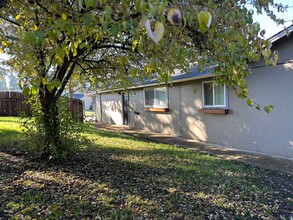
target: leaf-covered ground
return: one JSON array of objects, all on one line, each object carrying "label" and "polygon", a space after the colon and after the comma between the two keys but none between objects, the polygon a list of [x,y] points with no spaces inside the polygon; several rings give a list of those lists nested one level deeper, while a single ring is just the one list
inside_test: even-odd
[{"label": "leaf-covered ground", "polygon": [[1,147],[0,156],[0,219],[166,219],[291,219],[293,203],[292,196],[293,190],[293,178],[289,176],[210,156],[198,154],[188,150],[167,145],[150,142],[125,135],[102,131],[90,128],[86,134],[93,142],[86,147],[81,149],[63,165],[54,165],[31,159],[16,147],[20,132],[15,119],[11,118],[0,118],[0,143]]}]

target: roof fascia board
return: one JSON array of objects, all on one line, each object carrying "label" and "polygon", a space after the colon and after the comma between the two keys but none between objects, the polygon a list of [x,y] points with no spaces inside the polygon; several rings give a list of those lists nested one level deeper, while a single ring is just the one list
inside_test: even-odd
[{"label": "roof fascia board", "polygon": [[293,32],[293,25],[291,25],[291,26],[284,30],[269,38],[268,39],[269,41],[273,43],[277,41],[286,36],[287,36],[286,30],[287,31],[290,33]]},{"label": "roof fascia board", "polygon": [[[182,79],[174,80],[173,80],[168,83],[166,84],[168,85],[175,83],[185,82],[187,81],[191,81],[195,80],[209,78],[214,76],[210,73],[209,73],[201,76],[196,76]],[[158,86],[162,86],[167,85],[164,83],[165,84],[155,83],[151,83],[149,84],[144,84],[136,86],[129,87],[128,89],[136,89],[150,87]],[[108,90],[98,91],[95,93],[100,94],[106,93],[117,92],[124,90],[122,89],[114,89],[112,90]]]}]

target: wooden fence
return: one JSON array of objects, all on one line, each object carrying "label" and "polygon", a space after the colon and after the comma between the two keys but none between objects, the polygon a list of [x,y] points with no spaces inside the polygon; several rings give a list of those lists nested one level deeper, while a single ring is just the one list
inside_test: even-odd
[{"label": "wooden fence", "polygon": [[74,118],[81,122],[83,121],[83,112],[84,114],[83,109],[83,105],[84,107],[82,100],[78,99],[71,99],[70,108],[71,113],[73,117]]},{"label": "wooden fence", "polygon": [[26,98],[21,94],[23,93],[13,92],[0,92],[0,116],[19,116],[21,112],[25,113],[26,115],[30,115],[30,107],[29,105],[25,103]]},{"label": "wooden fence", "polygon": [[[30,107],[29,104],[25,104],[26,99],[22,93],[16,92],[0,92],[0,116],[20,116],[21,113],[25,113],[25,115],[31,115]],[[71,102],[70,106],[70,110],[74,118],[78,119],[80,121],[84,120],[83,119],[83,104],[82,100],[76,99],[72,99]]]}]

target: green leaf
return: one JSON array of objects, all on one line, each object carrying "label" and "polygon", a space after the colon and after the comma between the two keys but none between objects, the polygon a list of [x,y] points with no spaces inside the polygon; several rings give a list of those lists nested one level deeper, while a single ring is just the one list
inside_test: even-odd
[{"label": "green leaf", "polygon": [[52,85],[57,88],[58,87],[61,85],[60,81],[56,79],[57,80],[54,80],[52,81]]},{"label": "green leaf", "polygon": [[148,16],[147,15],[143,15],[140,21],[139,20],[139,25],[141,28],[145,27],[146,21],[148,20]]},{"label": "green leaf", "polygon": [[117,36],[118,33],[120,29],[120,26],[116,24],[117,25],[112,25],[111,28],[111,30],[110,30],[113,35],[116,36]]},{"label": "green leaf", "polygon": [[86,13],[82,15],[82,22],[83,20],[88,27],[90,25],[92,20],[91,16],[87,13]]},{"label": "green leaf", "polygon": [[277,65],[278,63],[278,57],[279,59],[278,51],[274,51],[272,55],[272,56],[271,60],[273,65]]},{"label": "green leaf", "polygon": [[155,27],[154,35],[158,42],[163,38],[164,31],[164,27],[163,23],[159,22],[156,22]]},{"label": "green leaf", "polygon": [[198,89],[196,88],[195,87],[193,91],[195,95],[198,93]]},{"label": "green leaf", "polygon": [[47,31],[49,39],[55,41],[58,39],[58,35],[56,30],[52,30],[48,32]]},{"label": "green leaf", "polygon": [[42,84],[45,85],[48,83],[48,79],[46,77],[42,79]]},{"label": "green leaf", "polygon": [[169,80],[169,74],[167,72],[162,74],[162,78],[163,82],[167,84]]},{"label": "green leaf", "polygon": [[183,52],[183,48],[179,47],[178,49],[177,47],[177,54],[176,54],[178,59],[180,59],[182,56]]},{"label": "green leaf", "polygon": [[265,106],[264,109],[268,114],[272,112],[273,106],[271,105],[267,106]]},{"label": "green leaf", "polygon": [[157,44],[159,44],[159,41],[158,40],[151,29],[151,27],[150,20],[147,20],[145,24],[145,26],[148,36]]},{"label": "green leaf", "polygon": [[37,86],[33,86],[31,89],[31,94],[33,95],[37,95],[38,91],[38,87]]},{"label": "green leaf", "polygon": [[21,15],[19,14],[14,18],[17,20],[19,20],[21,17]]},{"label": "green leaf", "polygon": [[138,40],[134,40],[132,44],[132,51],[136,51],[134,50],[136,49],[139,42]]},{"label": "green leaf", "polygon": [[201,11],[197,16],[199,24],[200,29],[202,33],[205,33],[210,26],[212,21],[212,17],[210,13],[207,11]]},{"label": "green leaf", "polygon": [[130,26],[129,22],[125,21],[122,23],[123,30],[126,31],[128,30]]},{"label": "green leaf", "polygon": [[22,94],[27,97],[30,95],[30,88],[28,87],[24,87],[22,90]]},{"label": "green leaf", "polygon": [[105,16],[106,20],[110,21],[109,20],[111,19],[112,9],[110,6],[106,6],[105,9]]},{"label": "green leaf", "polygon": [[266,30],[261,30],[260,32],[260,36],[265,37]]},{"label": "green leaf", "polygon": [[32,32],[28,31],[23,34],[23,39],[24,43],[27,43],[28,44],[36,41],[35,36],[36,35]]},{"label": "green leaf", "polygon": [[137,10],[140,11],[141,10],[140,5],[140,0],[135,0],[135,5]]},{"label": "green leaf", "polygon": [[152,17],[155,15],[155,8],[153,4],[149,3],[149,8],[148,13],[149,11],[149,16]]},{"label": "green leaf", "polygon": [[49,91],[50,93],[55,87],[51,82],[47,84],[47,88]]},{"label": "green leaf", "polygon": [[251,99],[247,99],[246,103],[247,101],[247,105],[251,106],[250,107],[254,105],[253,100]]},{"label": "green leaf", "polygon": [[256,109],[261,111],[260,106],[259,105],[255,105],[255,107]]},{"label": "green leaf", "polygon": [[146,4],[145,0],[140,0],[140,9],[141,11],[145,11],[146,9]]},{"label": "green leaf", "polygon": [[186,53],[188,53],[186,55],[188,60],[190,60],[192,57],[192,52],[189,48]]},{"label": "green leaf", "polygon": [[132,77],[133,78],[137,78],[137,69],[135,68],[131,68],[130,71],[129,71]]},{"label": "green leaf", "polygon": [[266,48],[265,47],[262,51],[262,54],[264,58],[268,58],[271,54],[271,50]]},{"label": "green leaf", "polygon": [[92,0],[84,0],[85,5],[87,9],[91,7],[94,7],[94,1]]},{"label": "green leaf", "polygon": [[36,43],[37,45],[41,44],[44,38],[44,32],[39,30],[35,32],[35,37]]}]

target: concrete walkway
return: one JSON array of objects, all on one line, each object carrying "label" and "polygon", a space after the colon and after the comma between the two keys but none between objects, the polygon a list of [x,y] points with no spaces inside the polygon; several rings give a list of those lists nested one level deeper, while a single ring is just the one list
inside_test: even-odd
[{"label": "concrete walkway", "polygon": [[191,139],[181,137],[177,137],[170,135],[163,134],[150,132],[145,130],[136,130],[132,129],[127,126],[121,126],[109,124],[101,123],[94,123],[94,126],[99,129],[108,131],[112,131],[130,135],[168,144],[181,147],[190,149],[198,152],[212,155],[228,160],[233,160],[243,162],[252,165],[261,167],[267,169],[282,172],[293,176],[293,160],[275,157],[249,152],[241,151],[238,149],[234,149],[221,146],[213,144],[202,142]]}]

